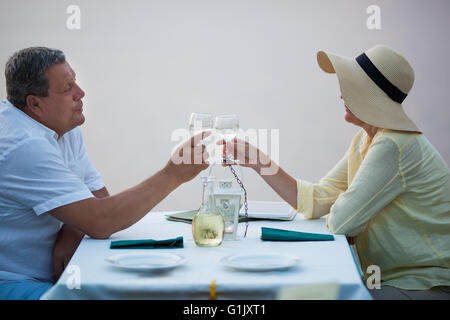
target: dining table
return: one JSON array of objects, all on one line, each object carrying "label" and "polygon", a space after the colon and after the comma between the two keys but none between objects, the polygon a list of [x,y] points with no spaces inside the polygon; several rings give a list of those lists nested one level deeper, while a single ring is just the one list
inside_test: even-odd
[{"label": "dining table", "polygon": [[[191,224],[168,220],[167,217],[176,211],[151,211],[135,224],[114,234],[108,239],[95,239],[85,236],[58,281],[42,296],[42,300],[104,300],[139,300],[143,299],[160,300],[217,300],[230,300],[323,299],[356,300],[370,300],[371,296],[362,279],[362,273],[358,265],[351,247],[344,235],[332,235],[332,240],[326,241],[278,241],[262,240],[262,228],[269,228],[324,235],[331,235],[326,226],[326,216],[316,219],[306,219],[300,212],[291,220],[257,220],[249,221],[246,236],[244,221],[238,224],[236,239],[226,239],[217,247],[199,247],[193,239]],[[111,244],[123,240],[147,240],[177,239],[182,241],[181,246],[149,248],[125,248],[117,249]],[[159,267],[149,267],[144,264],[120,264],[121,260],[135,256],[165,258],[173,262]]]}]

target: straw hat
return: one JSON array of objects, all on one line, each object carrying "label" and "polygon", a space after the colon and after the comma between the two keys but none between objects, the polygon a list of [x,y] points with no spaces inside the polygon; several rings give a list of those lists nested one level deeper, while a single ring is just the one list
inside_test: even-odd
[{"label": "straw hat", "polygon": [[413,86],[414,80],[414,72],[411,66],[404,57],[387,46],[378,45],[366,51],[355,59],[345,57],[322,51],[317,52],[318,63],[322,70],[328,73],[337,73],[342,96],[349,110],[361,120],[373,126],[390,129],[417,132],[422,132],[406,114],[403,109],[402,103]]}]

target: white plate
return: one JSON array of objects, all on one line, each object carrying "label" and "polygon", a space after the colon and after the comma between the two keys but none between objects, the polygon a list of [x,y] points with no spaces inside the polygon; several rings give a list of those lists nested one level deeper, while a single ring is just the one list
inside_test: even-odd
[{"label": "white plate", "polygon": [[299,258],[294,256],[289,255],[277,254],[276,253],[272,254],[261,253],[259,254],[235,254],[223,257],[220,261],[224,265],[231,268],[248,271],[261,271],[284,270],[292,267],[299,263]]},{"label": "white plate", "polygon": [[185,262],[185,258],[181,255],[164,253],[154,252],[148,252],[144,253],[127,253],[110,256],[105,260],[113,266],[123,269],[127,270],[142,271],[157,271],[168,270],[176,267]]}]

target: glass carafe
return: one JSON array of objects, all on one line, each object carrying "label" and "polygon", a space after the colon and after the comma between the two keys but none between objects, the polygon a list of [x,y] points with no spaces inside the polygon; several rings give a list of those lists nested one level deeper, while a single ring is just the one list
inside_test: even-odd
[{"label": "glass carafe", "polygon": [[198,212],[196,213],[192,222],[192,230],[194,241],[198,246],[209,247],[219,246],[223,240],[225,226],[223,217],[215,205],[214,192],[214,186],[215,178],[210,177],[203,181],[203,197],[202,204]]}]

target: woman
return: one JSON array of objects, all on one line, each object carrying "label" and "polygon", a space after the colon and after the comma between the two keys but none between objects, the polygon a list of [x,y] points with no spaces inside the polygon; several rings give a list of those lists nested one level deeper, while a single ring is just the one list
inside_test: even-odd
[{"label": "woman", "polygon": [[355,60],[321,51],[317,55],[319,65],[325,72],[337,74],[346,111],[345,120],[362,128],[353,139],[346,154],[329,173],[316,184],[294,178],[280,168],[275,175],[261,175],[263,168],[276,165],[262,152],[244,141],[235,140],[227,145],[226,152],[239,159],[242,165],[252,168],[287,202],[308,218],[314,219],[328,214],[327,227],[334,233],[353,237],[363,272],[371,265],[378,265],[381,271],[381,290],[370,290],[375,299],[450,299],[450,183],[449,170],[444,160],[404,112],[401,104],[413,86],[415,72],[405,58],[387,46],[375,46],[359,56]]}]

